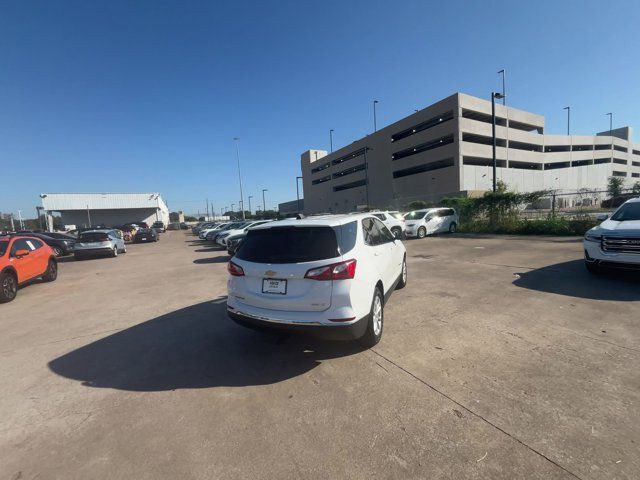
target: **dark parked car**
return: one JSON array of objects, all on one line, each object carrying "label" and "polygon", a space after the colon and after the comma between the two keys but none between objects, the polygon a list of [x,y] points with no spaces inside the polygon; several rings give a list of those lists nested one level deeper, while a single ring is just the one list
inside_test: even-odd
[{"label": "dark parked car", "polygon": [[186,223],[182,222],[181,224],[180,222],[180,229],[183,230],[188,230],[189,228],[189,227]]},{"label": "dark parked car", "polygon": [[51,247],[56,257],[64,256],[73,254],[76,238],[69,235],[52,232],[44,232],[40,233],[30,233],[29,235],[40,239],[49,246]]},{"label": "dark parked car", "polygon": [[240,246],[246,236],[246,231],[245,233],[234,235],[226,239],[227,252],[231,256],[233,256]]},{"label": "dark parked car", "polygon": [[166,230],[165,224],[161,221],[157,221],[153,223],[151,228],[155,229],[157,233],[164,233]]},{"label": "dark parked car", "polygon": [[134,243],[156,242],[159,240],[159,236],[157,232],[152,228],[142,228],[136,232],[134,239]]}]

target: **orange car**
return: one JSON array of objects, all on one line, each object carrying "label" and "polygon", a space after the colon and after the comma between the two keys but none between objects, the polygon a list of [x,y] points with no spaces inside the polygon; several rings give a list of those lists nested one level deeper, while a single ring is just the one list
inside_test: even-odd
[{"label": "orange car", "polygon": [[57,263],[52,249],[40,239],[26,235],[0,237],[0,303],[5,303],[13,300],[17,294],[18,286],[39,277],[48,282],[56,280],[57,276]]}]

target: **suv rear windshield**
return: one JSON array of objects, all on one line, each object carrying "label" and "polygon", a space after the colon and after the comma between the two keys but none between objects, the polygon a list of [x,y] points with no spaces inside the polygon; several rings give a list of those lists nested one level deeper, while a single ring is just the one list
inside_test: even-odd
[{"label": "suv rear windshield", "polygon": [[237,259],[258,263],[272,263],[276,264],[289,263],[309,262],[334,258],[340,256],[335,232],[332,227],[323,226],[319,227],[274,227],[266,229],[249,230],[245,239],[236,255]]},{"label": "suv rear windshield", "polygon": [[101,232],[88,232],[84,233],[81,233],[79,237],[79,242],[103,242],[109,240],[108,234]]},{"label": "suv rear windshield", "polygon": [[614,214],[611,218],[611,220],[618,221],[635,221],[640,220],[640,202],[632,202],[624,205],[619,208]]}]

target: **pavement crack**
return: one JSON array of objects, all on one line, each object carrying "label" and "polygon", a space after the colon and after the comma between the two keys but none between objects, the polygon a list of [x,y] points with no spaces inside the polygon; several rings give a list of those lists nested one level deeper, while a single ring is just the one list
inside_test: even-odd
[{"label": "pavement crack", "polygon": [[547,461],[571,476],[579,480],[584,480],[580,477],[543,453],[534,448],[507,431],[453,398],[444,392],[435,387],[402,366],[375,350],[369,350],[376,355],[382,358],[424,385],[439,395],[452,402],[465,411],[489,425],[524,447]]}]

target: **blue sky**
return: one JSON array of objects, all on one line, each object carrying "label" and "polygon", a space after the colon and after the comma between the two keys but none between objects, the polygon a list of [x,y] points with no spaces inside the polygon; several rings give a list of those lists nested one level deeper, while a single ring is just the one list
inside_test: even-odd
[{"label": "blue sky", "polygon": [[640,141],[640,2],[552,1],[519,2],[507,1],[315,1],[84,1],[0,1],[0,211],[33,213],[40,192],[160,191],[173,209],[202,212],[207,196],[217,210],[239,200],[233,137],[239,136],[245,193],[261,203],[261,188],[267,188],[267,207],[295,198],[295,176],[300,174],[299,155],[308,148],[329,148],[329,128],[334,128],[334,146],[342,146],[372,131],[372,99],[378,99],[378,125],[385,125],[457,91],[485,97],[502,85],[496,71],[506,67],[508,104],[547,116],[547,132],[564,133],[566,118],[562,107],[572,105],[572,132],[587,134],[608,129],[607,112],[614,111],[614,127],[628,125],[636,128],[636,141]]}]

